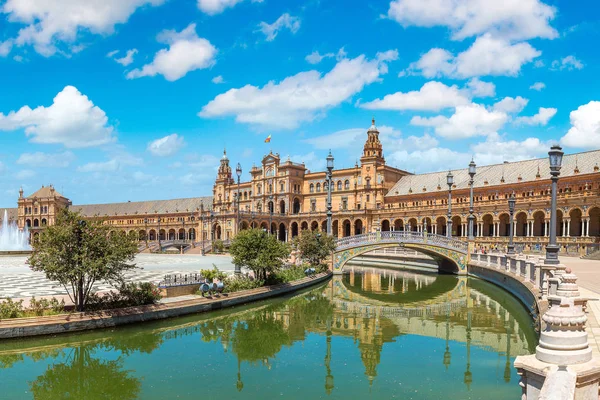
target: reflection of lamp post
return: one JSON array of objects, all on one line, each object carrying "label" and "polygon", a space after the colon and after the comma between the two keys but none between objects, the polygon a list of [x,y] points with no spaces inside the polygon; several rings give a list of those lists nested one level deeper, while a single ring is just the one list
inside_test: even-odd
[{"label": "reflection of lamp post", "polygon": [[327,320],[326,344],[326,348],[325,365],[327,374],[325,381],[325,391],[329,396],[334,388],[334,378],[331,372],[330,364],[331,362],[331,338],[332,334],[331,327],[331,319]]},{"label": "reflection of lamp post", "polygon": [[239,393],[240,392],[241,392],[244,386],[244,385],[241,378],[241,373],[240,366],[241,362],[239,356],[238,357],[238,367],[237,378],[236,387]]},{"label": "reflection of lamp post", "polygon": [[511,379],[511,369],[512,371],[510,357],[511,351],[510,353],[511,337],[511,325],[510,320],[508,320],[506,325],[506,329],[507,329],[506,333],[507,337],[506,346],[506,358],[504,374],[504,379],[506,383],[509,383]]},{"label": "reflection of lamp post", "polygon": [[237,216],[236,229],[236,233],[239,232],[240,224],[240,180],[242,173],[242,169],[240,163],[238,163],[236,168],[237,182]]},{"label": "reflection of lamp post", "polygon": [[[469,309],[467,316],[467,338],[466,336],[467,344],[467,361],[466,370],[464,374],[464,382],[470,391],[470,386],[472,382],[472,374],[470,370],[470,358],[471,336],[471,317],[472,313]],[[469,301],[469,299],[466,300]]]},{"label": "reflection of lamp post", "polygon": [[468,240],[474,240],[474,214],[473,216],[474,210],[474,177],[476,173],[476,165],[473,159],[469,164],[469,174],[470,178],[469,182],[470,190],[470,205],[468,221]]},{"label": "reflection of lamp post", "polygon": [[562,148],[557,145],[551,147],[549,155],[551,179],[552,183],[551,192],[551,208],[550,231],[549,243],[546,249],[546,257],[544,262],[547,264],[559,264],[558,254],[559,250],[556,240],[557,208],[557,183],[559,178],[563,155]]},{"label": "reflection of lamp post", "polygon": [[446,346],[445,351],[443,356],[443,360],[444,366],[446,367],[446,371],[449,367],[451,362],[451,353],[449,347],[450,326],[449,322],[450,318],[450,305],[448,304],[448,308],[446,316]]},{"label": "reflection of lamp post", "polygon": [[454,183],[453,179],[453,175],[450,170],[447,175],[447,184],[449,188],[448,195],[448,211],[447,232],[447,237],[450,238],[452,237],[452,224],[451,203],[451,198],[452,200],[451,194],[453,183]]},{"label": "reflection of lamp post", "polygon": [[332,155],[330,150],[329,154],[326,159],[327,161],[327,179],[328,183],[327,204],[327,235],[332,236],[332,200],[331,196],[332,188],[332,171],[334,167],[334,158]]},{"label": "reflection of lamp post", "polygon": [[510,195],[508,202],[509,208],[509,243],[507,247],[507,255],[514,255],[515,253],[513,240],[514,232],[514,226],[513,219],[516,201],[515,197],[514,192]]}]

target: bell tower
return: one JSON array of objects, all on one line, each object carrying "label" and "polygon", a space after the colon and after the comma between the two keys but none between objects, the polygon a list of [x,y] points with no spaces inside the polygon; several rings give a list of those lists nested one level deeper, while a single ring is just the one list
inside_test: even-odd
[{"label": "bell tower", "polygon": [[226,185],[233,184],[232,173],[231,167],[229,165],[229,160],[226,154],[226,150],[225,149],[223,155],[220,161],[220,165],[218,171],[216,183],[222,183]]},{"label": "bell tower", "polygon": [[361,159],[361,164],[369,163],[371,164],[380,165],[385,164],[385,160],[383,156],[383,150],[382,145],[379,139],[379,132],[375,124],[375,120],[373,117],[371,126],[367,132],[367,139],[364,145],[363,152]]}]

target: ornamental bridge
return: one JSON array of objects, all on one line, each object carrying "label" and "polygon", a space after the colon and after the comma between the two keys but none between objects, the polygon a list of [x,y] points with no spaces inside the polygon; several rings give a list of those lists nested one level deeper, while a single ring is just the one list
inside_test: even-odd
[{"label": "ornamental bridge", "polygon": [[467,273],[467,267],[469,259],[468,243],[452,238],[440,235],[423,232],[401,231],[386,231],[384,232],[374,232],[341,238],[336,241],[336,249],[333,255],[333,270],[336,275],[342,273],[346,263],[352,259],[365,253],[380,249],[400,246],[413,249],[428,255],[437,261],[440,272],[463,275]]}]

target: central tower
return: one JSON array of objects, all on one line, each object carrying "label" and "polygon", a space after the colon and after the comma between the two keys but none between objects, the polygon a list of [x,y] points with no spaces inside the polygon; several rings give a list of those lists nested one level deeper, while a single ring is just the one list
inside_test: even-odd
[{"label": "central tower", "polygon": [[362,157],[360,158],[361,164],[370,164],[381,165],[385,164],[385,160],[383,156],[383,150],[382,145],[379,139],[379,131],[375,125],[375,121],[376,120],[372,119],[372,124],[367,133],[368,137],[364,145]]}]

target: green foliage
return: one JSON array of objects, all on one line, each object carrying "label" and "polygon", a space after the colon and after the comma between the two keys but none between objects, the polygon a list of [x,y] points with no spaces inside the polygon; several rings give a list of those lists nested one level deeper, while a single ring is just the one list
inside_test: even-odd
[{"label": "green foliage", "polygon": [[33,252],[28,261],[33,271],[43,271],[49,280],[58,281],[64,286],[73,302],[79,311],[83,311],[92,292],[92,288],[95,282],[102,281],[118,284],[123,283],[123,273],[136,267],[132,262],[137,251],[137,241],[133,235],[117,234],[109,235],[109,226],[103,224],[101,220],[91,220],[83,221],[80,214],[64,209],[58,215],[55,225],[49,226],[42,231],[37,241],[33,243]]},{"label": "green foliage", "polygon": [[270,285],[284,283],[288,283],[297,280],[305,278],[306,276],[304,272],[309,266],[307,264],[302,266],[294,266],[286,267],[269,275],[266,284]]},{"label": "green foliage", "polygon": [[30,301],[29,312],[34,314],[35,316],[52,315],[59,314],[64,312],[65,303],[63,298],[60,302],[54,297],[49,300],[45,298],[38,300],[35,297],[31,297]]},{"label": "green foliage", "polygon": [[328,257],[330,257],[335,248],[335,240],[333,236],[324,235],[317,231],[303,230],[299,236],[295,238],[294,243],[295,248],[299,250],[301,259],[307,262],[312,266],[315,267],[319,265]]},{"label": "green foliage", "polygon": [[248,290],[258,288],[264,286],[264,281],[260,280],[253,279],[249,277],[242,275],[230,277],[225,283],[224,292],[227,293],[231,293],[243,290]]},{"label": "green foliage", "polygon": [[278,241],[274,235],[270,235],[259,229],[242,230],[233,240],[230,249],[234,264],[246,267],[254,272],[254,276],[260,280],[265,280],[269,274],[280,269],[289,257],[290,253],[290,247],[285,243]]},{"label": "green foliage", "polygon": [[222,281],[228,276],[225,272],[219,270],[217,266],[213,263],[213,268],[212,270],[208,269],[204,270],[204,269],[200,271],[200,274],[206,279],[210,282],[211,282],[215,279]]},{"label": "green foliage", "polygon": [[224,244],[222,240],[221,240],[218,239],[213,241],[213,252],[218,253],[223,253],[224,249]]},{"label": "green foliage", "polygon": [[161,298],[160,291],[158,287],[152,283],[146,282],[140,283],[125,283],[121,285],[118,292],[112,291],[105,293],[101,296],[94,293],[89,296],[87,310],[103,310],[145,305],[157,303]]},{"label": "green foliage", "polygon": [[19,318],[24,316],[25,311],[23,307],[23,300],[15,302],[8,298],[8,299],[0,303],[0,319]]}]

